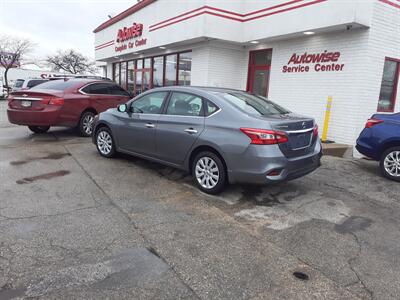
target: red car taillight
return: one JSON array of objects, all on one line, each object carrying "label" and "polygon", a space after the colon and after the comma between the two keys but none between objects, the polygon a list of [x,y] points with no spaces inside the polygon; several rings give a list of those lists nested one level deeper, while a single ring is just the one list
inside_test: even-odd
[{"label": "red car taillight", "polygon": [[365,128],[371,128],[373,126],[384,122],[383,120],[375,119],[372,118],[372,119],[367,120],[367,123],[365,124]]},{"label": "red car taillight", "polygon": [[41,100],[41,103],[49,105],[61,106],[64,105],[64,100],[63,98],[55,97],[51,97],[53,98],[49,98]]},{"label": "red car taillight", "polygon": [[288,138],[284,132],[269,130],[260,129],[248,128],[240,128],[241,131],[248,136],[251,140],[251,144],[264,145],[268,145],[285,143],[288,142]]},{"label": "red car taillight", "polygon": [[318,126],[316,123],[313,129],[313,135],[314,137],[318,136]]}]

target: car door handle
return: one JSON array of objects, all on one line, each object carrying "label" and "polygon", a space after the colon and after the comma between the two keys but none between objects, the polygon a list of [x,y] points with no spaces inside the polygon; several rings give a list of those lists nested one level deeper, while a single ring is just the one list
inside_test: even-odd
[{"label": "car door handle", "polygon": [[186,132],[190,134],[194,134],[198,132],[198,131],[192,128],[188,128],[184,130]]},{"label": "car door handle", "polygon": [[151,123],[147,123],[145,126],[148,128],[154,128],[155,126],[155,125]]}]

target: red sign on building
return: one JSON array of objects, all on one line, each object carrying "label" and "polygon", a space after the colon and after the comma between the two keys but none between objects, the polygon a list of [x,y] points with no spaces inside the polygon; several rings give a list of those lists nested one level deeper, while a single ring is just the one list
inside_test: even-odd
[{"label": "red sign on building", "polygon": [[139,37],[142,35],[143,29],[143,24],[139,23],[132,23],[134,24],[130,27],[124,27],[123,29],[119,29],[117,35],[117,39],[115,40],[119,43],[133,38]]}]

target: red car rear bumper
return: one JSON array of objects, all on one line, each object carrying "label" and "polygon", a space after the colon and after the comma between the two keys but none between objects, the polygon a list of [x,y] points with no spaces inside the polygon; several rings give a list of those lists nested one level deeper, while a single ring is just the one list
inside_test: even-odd
[{"label": "red car rear bumper", "polygon": [[24,110],[18,109],[14,109],[8,108],[7,111],[8,118],[11,123],[19,125],[34,126],[53,126],[60,125],[59,123],[60,107],[52,107],[45,110],[39,111]]}]

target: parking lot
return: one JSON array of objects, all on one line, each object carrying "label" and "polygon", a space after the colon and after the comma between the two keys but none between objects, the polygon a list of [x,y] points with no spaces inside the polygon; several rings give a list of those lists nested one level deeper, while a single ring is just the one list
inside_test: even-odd
[{"label": "parking lot", "polygon": [[189,175],[168,167],[127,156],[110,159],[101,158],[90,139],[78,137],[71,129],[52,129],[44,135],[33,135],[27,128],[10,125],[7,120],[5,100],[0,103],[0,299],[289,299],[400,299],[400,185],[381,177],[376,163],[365,160],[351,160],[324,156],[322,167],[312,174],[297,180],[269,187],[245,186],[231,186],[219,196],[211,196],[201,193],[193,184]]}]

